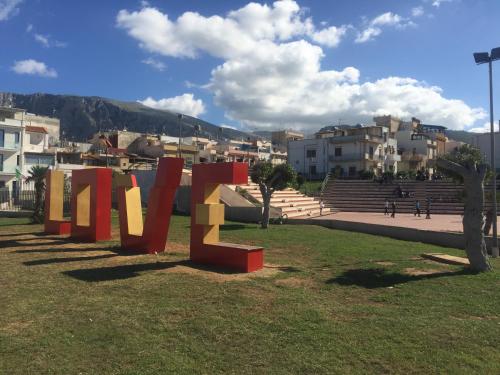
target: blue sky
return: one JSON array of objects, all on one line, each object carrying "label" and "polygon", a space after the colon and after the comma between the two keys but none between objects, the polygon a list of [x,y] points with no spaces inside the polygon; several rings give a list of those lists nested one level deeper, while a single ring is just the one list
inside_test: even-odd
[{"label": "blue sky", "polygon": [[[321,1],[303,1],[259,2],[249,5],[249,1],[102,1],[0,0],[0,43],[4,47],[0,60],[0,90],[22,93],[40,92],[100,96],[130,101],[141,100],[147,105],[196,115],[210,122],[249,129],[289,127],[311,130],[333,123],[369,123],[374,114],[392,114],[407,118],[415,116],[427,123],[437,123],[456,129],[481,129],[488,120],[487,67],[474,65],[472,53],[500,46],[500,2],[495,0]],[[495,104],[500,112],[500,61],[494,81],[497,93]]]}]

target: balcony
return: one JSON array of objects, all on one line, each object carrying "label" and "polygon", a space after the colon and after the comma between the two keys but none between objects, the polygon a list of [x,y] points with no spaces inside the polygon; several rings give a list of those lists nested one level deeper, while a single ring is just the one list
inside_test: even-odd
[{"label": "balcony", "polygon": [[348,154],[344,154],[340,156],[330,155],[329,154],[329,159],[328,157],[329,162],[344,161],[356,161],[367,160],[371,160],[375,161],[379,159],[380,158],[376,155],[371,155],[368,153],[352,153]]},{"label": "balcony", "polygon": [[16,166],[6,165],[0,165],[0,175],[16,175]]},{"label": "balcony", "polygon": [[330,143],[333,144],[349,143],[360,142],[370,142],[383,144],[384,143],[384,139],[382,137],[374,136],[366,134],[361,134],[363,135],[340,136],[332,137],[328,138]]},{"label": "balcony", "polygon": [[0,152],[16,152],[20,150],[20,147],[18,143],[6,143],[4,144],[0,144]]},{"label": "balcony", "polygon": [[385,156],[385,160],[390,163],[399,162],[401,161],[401,156],[397,154],[386,154]]}]

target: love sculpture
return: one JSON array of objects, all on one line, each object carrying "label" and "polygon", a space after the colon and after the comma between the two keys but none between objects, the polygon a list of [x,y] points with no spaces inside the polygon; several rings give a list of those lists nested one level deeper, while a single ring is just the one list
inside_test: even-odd
[{"label": "love sculpture", "polygon": [[[248,177],[248,165],[244,163],[218,163],[216,164],[197,164],[193,166],[191,193],[191,230],[190,257],[193,262],[220,267],[226,267],[242,272],[252,272],[263,268],[263,249],[258,247],[219,242],[219,226],[224,223],[224,205],[220,203],[220,184],[246,184]],[[164,252],[166,245],[175,192],[180,183],[183,163],[182,158],[160,158],[154,185],[149,194],[145,223],[143,224],[140,190],[134,175],[120,175],[115,178],[119,215],[121,247],[125,250],[147,253]],[[45,233],[70,234],[72,238],[83,241],[93,242],[111,239],[111,195],[112,171],[108,168],[91,168],[73,171],[71,204],[72,212],[71,224],[63,219],[63,201],[64,175],[58,171],[49,171],[47,175],[47,186],[45,198]]]}]

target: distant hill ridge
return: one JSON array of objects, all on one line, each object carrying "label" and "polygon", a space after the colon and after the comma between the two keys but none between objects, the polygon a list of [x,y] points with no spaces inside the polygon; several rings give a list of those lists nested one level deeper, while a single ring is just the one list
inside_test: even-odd
[{"label": "distant hill ridge", "polygon": [[[61,138],[77,141],[85,141],[98,131],[121,130],[125,129],[136,132],[158,134],[163,133],[170,136],[179,136],[179,126],[177,113],[169,111],[159,110],[147,107],[137,102],[126,102],[94,96],[58,95],[40,93],[28,94],[5,93],[0,93],[0,106],[11,106],[21,108],[31,113],[59,118],[61,122]],[[251,134],[228,128],[223,128],[191,116],[184,115],[182,119],[182,136],[192,136],[196,135],[195,125],[199,125],[202,129],[198,136],[216,139],[226,138],[238,140],[256,137]]]}]

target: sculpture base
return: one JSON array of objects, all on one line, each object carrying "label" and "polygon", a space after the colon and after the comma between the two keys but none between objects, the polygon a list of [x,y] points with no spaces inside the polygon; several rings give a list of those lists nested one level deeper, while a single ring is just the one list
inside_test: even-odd
[{"label": "sculpture base", "polygon": [[67,221],[49,220],[44,223],[44,232],[48,234],[52,234],[61,235],[70,234],[71,232],[71,221]]},{"label": "sculpture base", "polygon": [[202,249],[191,248],[190,258],[193,262],[197,263],[226,268],[245,273],[254,272],[263,268],[263,248],[229,243],[218,242],[213,244],[203,244],[204,248]]}]

